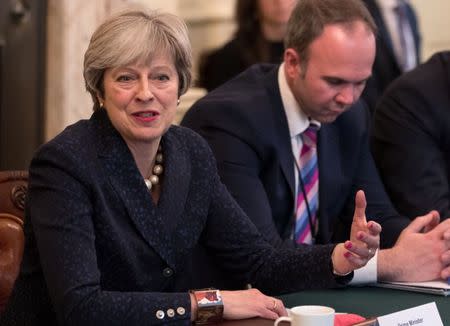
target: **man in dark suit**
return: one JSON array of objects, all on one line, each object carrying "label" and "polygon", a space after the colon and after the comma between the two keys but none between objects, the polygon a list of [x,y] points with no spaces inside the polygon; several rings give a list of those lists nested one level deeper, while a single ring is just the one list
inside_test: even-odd
[{"label": "man in dark suit", "polygon": [[[414,9],[407,0],[363,0],[374,20],[378,29],[378,33],[376,39],[376,54],[372,76],[369,80],[362,96],[369,106],[373,114],[377,102],[385,89],[392,81],[406,71],[413,69],[420,61],[420,51],[421,41],[418,22]],[[402,28],[400,28],[399,16],[404,18]],[[405,42],[401,41],[404,36]]]},{"label": "man in dark suit", "polygon": [[434,55],[425,63],[396,80],[388,89],[378,105],[374,120],[372,143],[373,154],[382,179],[391,198],[398,211],[405,215],[410,217],[432,209],[437,209],[443,218],[448,218],[450,214],[450,101],[449,93],[450,89],[450,52],[446,51]]},{"label": "man in dark suit", "polygon": [[[441,243],[445,231],[450,227],[450,223],[438,224],[438,212],[432,212],[419,218],[408,226],[409,220],[399,215],[392,206],[380,180],[368,147],[368,133],[369,115],[363,103],[357,101],[370,74],[375,55],[375,25],[368,11],[359,0],[300,0],[293,12],[288,26],[284,63],[280,65],[255,65],[233,80],[218,88],[196,103],[186,115],[182,124],[196,130],[207,139],[216,157],[221,178],[237,201],[267,239],[276,246],[294,246],[293,236],[296,225],[295,214],[302,178],[295,178],[302,173],[296,167],[299,150],[303,147],[302,135],[311,122],[320,126],[317,146],[319,173],[318,200],[318,223],[312,226],[315,243],[335,242],[348,237],[354,204],[353,199],[357,190],[364,189],[368,202],[366,214],[383,225],[381,245],[385,248],[395,245],[393,249],[381,250],[373,267],[371,280],[378,278],[402,280],[425,280],[450,275],[449,260],[444,254],[449,249],[444,245],[430,256],[431,246],[424,237],[432,238]],[[408,268],[413,261],[423,268]],[[425,227],[431,230],[426,234],[417,233]],[[317,199],[312,197],[310,204]]]}]

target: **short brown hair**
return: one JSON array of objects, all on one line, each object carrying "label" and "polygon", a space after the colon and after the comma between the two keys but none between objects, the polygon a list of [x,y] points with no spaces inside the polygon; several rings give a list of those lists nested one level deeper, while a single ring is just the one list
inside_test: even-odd
[{"label": "short brown hair", "polygon": [[145,9],[140,7],[123,11],[108,19],[98,27],[92,36],[84,57],[84,76],[86,88],[91,95],[94,102],[94,111],[100,108],[98,95],[104,96],[103,92],[103,77],[105,69],[116,67],[147,60],[156,54],[166,53],[173,58],[179,79],[179,96],[185,93],[190,86],[191,82],[192,53],[186,25],[181,19],[174,15]]},{"label": "short brown hair", "polygon": [[308,52],[309,46],[315,39],[321,35],[325,26],[331,24],[351,24],[356,21],[363,21],[375,36],[377,32],[377,27],[369,11],[361,0],[299,0],[291,15],[288,23],[287,32],[285,39],[285,48],[294,48],[304,63],[308,60]]}]

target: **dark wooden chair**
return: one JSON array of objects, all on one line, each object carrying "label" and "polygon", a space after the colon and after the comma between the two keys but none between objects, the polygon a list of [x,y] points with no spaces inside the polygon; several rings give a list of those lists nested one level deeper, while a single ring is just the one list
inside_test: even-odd
[{"label": "dark wooden chair", "polygon": [[24,237],[23,228],[25,197],[27,192],[28,182],[28,171],[0,171],[0,312],[3,310],[11,293],[14,283],[18,275],[19,270],[24,248]]}]

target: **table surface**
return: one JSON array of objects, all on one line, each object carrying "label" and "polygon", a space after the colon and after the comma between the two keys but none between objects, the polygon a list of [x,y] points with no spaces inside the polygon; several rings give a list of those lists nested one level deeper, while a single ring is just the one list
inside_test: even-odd
[{"label": "table surface", "polygon": [[[431,302],[435,302],[444,325],[450,325],[450,297],[398,290],[372,287],[348,287],[342,289],[320,290],[314,290],[306,291],[280,296],[286,307],[291,307],[299,305],[324,305],[332,307],[338,312],[345,312],[358,314],[364,317],[380,316],[406,309],[411,308]],[[235,321],[225,321],[220,324],[224,326],[235,326],[239,325],[246,326],[266,326],[273,325],[273,321],[259,318]]]}]

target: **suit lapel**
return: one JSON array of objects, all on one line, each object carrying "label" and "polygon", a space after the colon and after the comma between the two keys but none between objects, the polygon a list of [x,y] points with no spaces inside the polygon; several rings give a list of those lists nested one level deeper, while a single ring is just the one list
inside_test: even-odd
[{"label": "suit lapel", "polygon": [[[329,229],[333,226],[333,221],[329,220],[331,218],[337,217],[337,212],[335,212],[337,206],[337,201],[341,196],[341,188],[343,175],[342,172],[340,148],[338,129],[336,123],[329,124],[322,124],[321,128],[318,135],[318,151],[319,179],[319,217],[324,224],[328,224]],[[323,219],[328,219],[327,222]]]},{"label": "suit lapel", "polygon": [[[177,224],[176,219],[184,202],[168,203],[166,192],[163,189],[158,208],[154,205],[143,180],[138,170],[131,153],[123,139],[111,124],[105,112],[98,112],[93,115],[99,120],[97,146],[100,160],[113,188],[125,206],[131,220],[135,225],[137,231],[143,238],[173,269],[176,265],[176,256],[170,232],[171,226]],[[163,149],[167,166],[174,161],[173,154],[170,148],[170,141]],[[165,173],[169,182],[174,178],[173,169],[169,168]],[[187,177],[180,180],[181,188],[186,189]],[[167,219],[161,219],[169,213],[171,224],[167,224]],[[186,190],[181,192],[185,194]]]},{"label": "suit lapel", "polygon": [[275,142],[278,146],[277,147],[278,154],[282,170],[290,189],[293,199],[295,196],[295,183],[294,164],[292,150],[292,146],[290,140],[289,128],[286,115],[283,106],[279,89],[278,78],[278,71],[279,65],[277,68],[272,70],[268,75],[265,81],[265,86],[268,94],[270,115],[272,116],[272,127],[266,130],[274,130],[274,135]]}]

